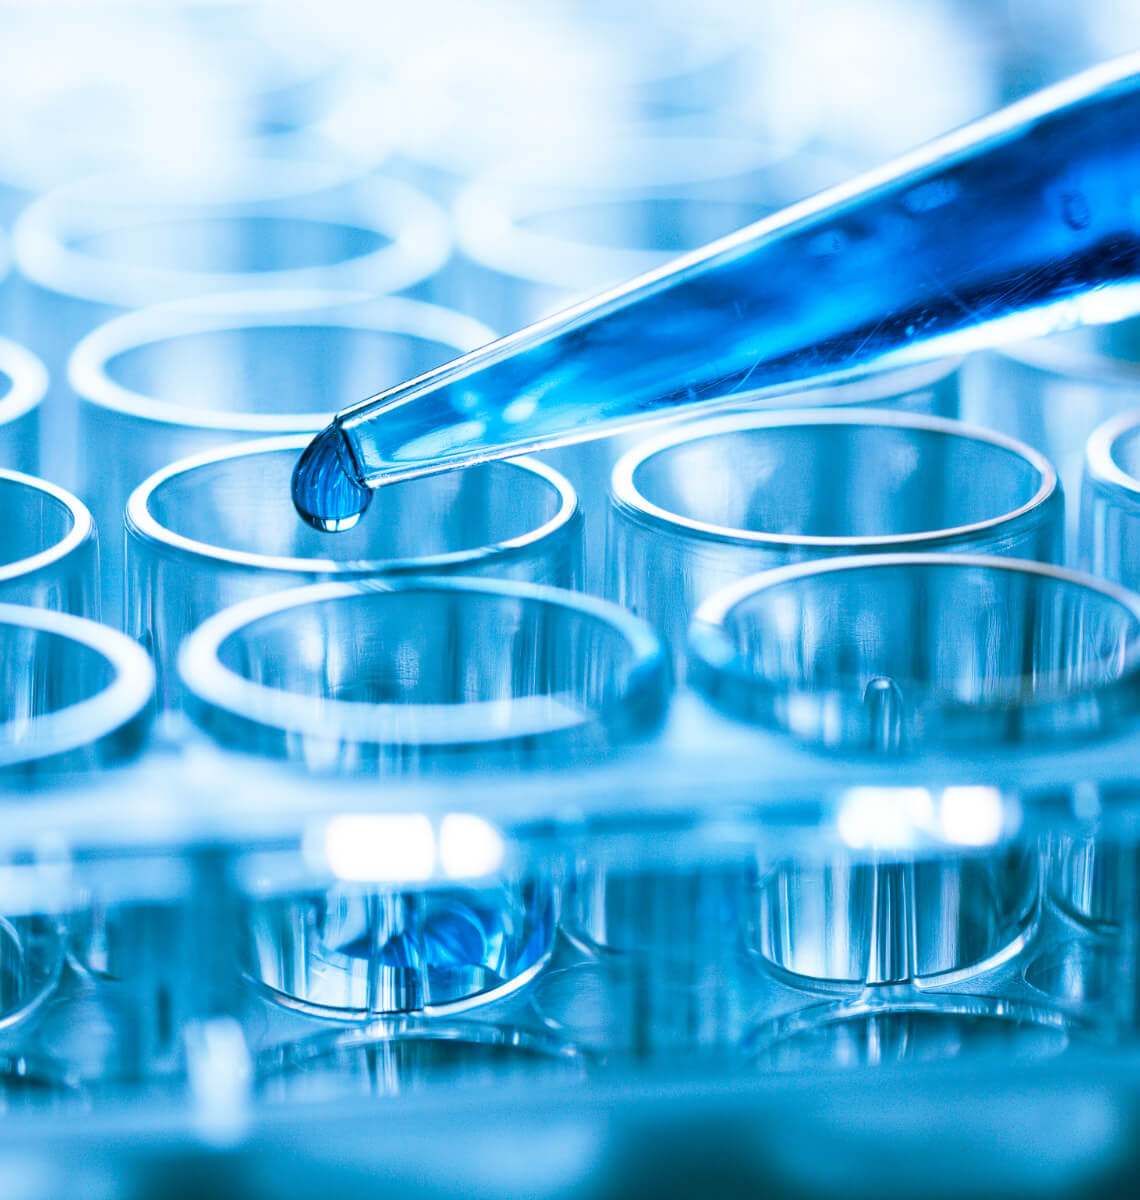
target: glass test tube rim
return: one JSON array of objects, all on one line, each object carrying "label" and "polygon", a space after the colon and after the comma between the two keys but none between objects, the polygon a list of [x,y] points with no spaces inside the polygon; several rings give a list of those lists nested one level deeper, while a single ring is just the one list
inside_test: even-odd
[{"label": "glass test tube rim", "polygon": [[[1046,997],[1025,1000],[954,992],[915,993],[901,997],[887,989],[882,996],[870,989],[857,999],[823,1001],[759,1025],[741,1042],[741,1054],[748,1059],[772,1050],[797,1037],[854,1022],[863,1022],[879,1017],[926,1015],[938,1018],[978,1017],[1041,1029],[1053,1030],[1068,1035],[1082,1026],[1080,1020],[1070,1012],[1051,1006]],[[822,1065],[813,1063],[817,1070]]]},{"label": "glass test tube rim", "polygon": [[90,512],[79,499],[63,488],[46,480],[19,472],[0,468],[0,487],[7,484],[41,494],[62,511],[70,521],[70,527],[60,539],[28,556],[8,562],[0,561],[0,584],[29,577],[62,561],[82,546],[96,539],[95,524]]},{"label": "glass test tube rim", "polygon": [[[819,407],[820,408],[732,413],[686,422],[630,449],[615,465],[611,479],[611,502],[624,517],[652,527],[719,543],[778,549],[801,547],[807,550],[856,550],[899,546],[909,548],[968,541],[1015,524],[1035,512],[1046,518],[1049,499],[1059,495],[1060,485],[1055,468],[1044,455],[1010,436],[948,418],[886,410]],[[1032,496],[1010,512],[959,526],[901,534],[877,534],[856,536],[791,534],[734,528],[701,521],[666,509],[645,498],[635,483],[636,471],[653,456],[707,437],[772,428],[834,426],[907,429],[964,438],[1012,453],[1033,467],[1041,480]]]},{"label": "glass test tube rim", "polygon": [[140,718],[148,717],[154,684],[154,668],[148,655],[133,639],[97,622],[65,613],[16,605],[0,604],[0,625],[27,629],[76,642],[104,658],[113,672],[111,680],[94,695],[31,719],[35,736],[15,744],[0,743],[0,768],[18,766],[63,754],[94,743]]},{"label": "glass test tube rim", "polygon": [[[1118,462],[1116,454],[1122,439],[1140,434],[1140,408],[1118,414],[1106,421],[1091,434],[1086,444],[1085,469],[1085,483],[1112,497],[1113,501],[1140,509],[1140,479],[1130,473]],[[1137,364],[1137,377],[1140,381],[1140,364]]]},{"label": "glass test tube rim", "polygon": [[[564,169],[565,147],[559,147],[559,155],[537,156],[497,165],[467,183],[454,201],[453,214],[457,247],[475,263],[538,284],[576,290],[595,289],[601,284],[619,282],[676,259],[681,250],[610,246],[525,228],[519,222],[519,217],[572,209],[583,202],[606,203],[633,196],[642,201],[674,195],[684,188],[711,184],[762,171],[779,172],[795,165],[830,166],[834,160],[823,154],[787,148],[768,141],[758,143],[740,136],[660,133],[646,127],[610,139],[611,144],[666,146],[685,165],[717,146],[742,150],[738,158],[728,155],[732,170],[670,171],[640,179],[634,176],[623,182],[583,181],[580,171],[556,179],[544,175],[543,164],[551,161]],[[853,173],[845,167],[827,176],[832,183]],[[598,143],[591,141],[585,146],[596,151]]]},{"label": "glass test tube rim", "polygon": [[554,1062],[561,1061],[582,1068],[584,1057],[580,1049],[548,1028],[536,1029],[452,1017],[433,1019],[430,1011],[425,1008],[423,1017],[381,1017],[351,1028],[319,1033],[265,1049],[257,1056],[254,1066],[255,1085],[287,1077],[296,1068],[320,1061],[342,1050],[363,1051],[388,1045],[427,1042],[444,1042],[470,1046],[516,1047]]},{"label": "glass test tube rim", "polygon": [[296,459],[311,441],[311,434],[302,434],[241,443],[181,459],[157,471],[135,489],[128,500],[125,513],[125,527],[151,551],[160,551],[233,566],[274,572],[347,577],[398,574],[429,574],[434,570],[507,561],[531,549],[572,525],[580,510],[578,496],[571,483],[550,465],[527,456],[487,465],[519,469],[550,484],[558,501],[557,511],[542,524],[523,533],[492,544],[416,558],[339,560],[330,558],[303,558],[243,551],[193,539],[162,525],[149,509],[150,498],[168,481],[200,468],[238,458],[290,451]]},{"label": "glass test tube rim", "polygon": [[[11,382],[6,391],[0,393],[0,425],[19,419],[41,404],[47,392],[49,381],[47,369],[38,357],[21,344],[0,335],[0,382],[6,379]],[[0,259],[0,280],[3,280],[3,263]]]},{"label": "glass test tube rim", "polygon": [[[735,607],[761,591],[821,575],[900,568],[1002,571],[1033,576],[1092,592],[1127,612],[1134,626],[1119,672],[1110,680],[1035,700],[1024,706],[1027,711],[1054,708],[1127,688],[1133,701],[1130,712],[1140,707],[1140,594],[1088,573],[1048,563],[986,555],[914,552],[840,557],[797,563],[762,571],[723,588],[701,603],[690,624],[687,645],[694,685],[708,704],[737,718],[754,723],[755,715],[739,702],[741,693],[759,697],[782,689],[742,665],[724,624]],[[1009,705],[971,702],[967,710],[980,717],[990,711],[1005,711]],[[783,722],[776,726],[780,733],[793,733]],[[725,695],[724,681],[730,681],[733,695]],[[815,736],[813,745],[826,746],[824,739]],[[939,708],[947,709],[947,701],[939,701]]]},{"label": "glass test tube rim", "polygon": [[[282,289],[317,288],[337,274],[351,274],[356,283],[380,294],[403,290],[427,279],[446,263],[453,247],[446,213],[426,194],[402,180],[372,175],[340,183],[334,175],[325,189],[313,181],[313,172],[328,173],[329,163],[265,159],[242,161],[240,179],[253,178],[258,186],[188,199],[160,176],[126,168],[64,184],[32,201],[18,216],[12,231],[13,262],[23,276],[42,288],[84,301],[134,309],[174,299],[262,287]],[[104,232],[154,224],[155,212],[166,223],[215,217],[223,220],[235,210],[278,203],[280,210],[247,214],[258,220],[289,219],[288,206],[319,202],[323,193],[348,192],[336,213],[309,217],[314,223],[354,225],[389,238],[388,243],[365,254],[330,263],[269,271],[199,272],[126,263],[76,250],[67,239],[76,232]],[[115,225],[91,227],[83,191],[118,188],[123,211]],[[263,185],[258,173],[285,175],[282,166],[292,168],[299,182],[285,189]],[[132,180],[135,188],[150,186],[155,194],[141,201],[131,193]]]},{"label": "glass test tube rim", "polygon": [[[502,578],[413,576],[313,583],[242,601],[209,617],[182,642],[176,665],[193,719],[211,710],[285,734],[310,734],[363,745],[419,746],[429,748],[502,746],[562,735],[598,724],[608,725],[607,714],[616,710],[634,715],[637,729],[652,727],[663,714],[668,700],[667,677],[663,647],[652,629],[632,613],[608,601],[562,588]],[[556,723],[528,713],[527,724],[505,730],[485,718],[505,707],[519,706],[519,700],[473,701],[444,705],[322,699],[253,682],[227,667],[220,659],[220,647],[229,638],[262,619],[305,607],[372,594],[379,595],[417,591],[475,594],[543,605],[601,623],[621,637],[631,654],[626,687],[603,706]],[[404,714],[417,710],[433,711],[447,709],[447,736],[385,737],[377,716],[385,709]],[[466,730],[461,725],[463,718],[475,718]],[[335,728],[330,728],[330,715],[336,712]]]},{"label": "glass test tube rim", "polygon": [[82,337],[69,356],[67,371],[69,385],[84,402],[125,415],[168,426],[203,428],[254,436],[317,431],[333,420],[334,412],[276,413],[195,408],[149,396],[113,381],[106,367],[119,354],[183,337],[213,332],[292,326],[338,327],[429,338],[454,347],[457,355],[494,339],[491,331],[477,319],[459,311],[408,297],[329,289],[257,290],[227,292],[153,305],[112,318]]}]

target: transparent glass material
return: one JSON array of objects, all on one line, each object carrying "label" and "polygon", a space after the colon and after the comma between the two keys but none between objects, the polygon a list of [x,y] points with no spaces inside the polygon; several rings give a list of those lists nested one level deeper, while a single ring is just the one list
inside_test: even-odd
[{"label": "transparent glass material", "polygon": [[510,1083],[525,1084],[581,1078],[584,1062],[573,1046],[554,1037],[498,1025],[452,1022],[428,1024],[401,1022],[293,1043],[264,1055],[258,1063],[257,1083],[262,1096],[272,1102],[310,1102],[357,1096],[387,1096],[443,1088],[492,1088]]},{"label": "transparent glass material", "polygon": [[[1111,419],[1094,431],[1088,441],[1081,503],[1079,547],[1080,564],[1095,573],[1133,589],[1140,587],[1140,394],[1140,390],[1132,398],[1133,407]],[[1140,389],[1139,368],[1135,381]]]},{"label": "transparent glass material", "polygon": [[[12,302],[14,334],[43,358],[55,381],[46,402],[55,437],[44,445],[44,471],[66,485],[72,485],[77,445],[65,432],[74,425],[74,399],[62,385],[69,353],[84,334],[124,311],[186,298],[248,290],[359,289],[373,295],[398,291],[427,278],[448,259],[451,239],[444,216],[430,199],[398,181],[375,178],[339,186],[338,168],[330,162],[266,158],[214,171],[121,171],[68,184],[37,199],[23,211],[12,232],[13,252],[19,274]],[[304,303],[315,306],[321,299],[313,294]]]},{"label": "transparent glass material", "polygon": [[0,604],[19,604],[59,610],[80,616],[99,617],[99,551],[95,527],[87,508],[67,492],[34,477],[0,469]]},{"label": "transparent glass material", "polygon": [[[0,336],[0,467],[35,475],[39,466],[39,409],[47,390],[48,380],[46,369],[36,357],[17,343]],[[0,287],[3,286],[2,245],[0,245]]]},{"label": "transparent glass material", "polygon": [[[771,570],[717,592],[698,609],[691,632],[690,682],[713,704],[733,717],[780,730],[821,749],[884,757],[913,754],[977,752],[984,747],[1049,747],[1060,739],[1105,734],[1135,719],[1140,703],[1140,598],[1086,575],[1028,561],[968,556],[898,554],[832,560]],[[1022,948],[1037,921],[1040,855],[1034,842],[1006,842],[998,793],[983,787],[947,788],[944,793],[903,787],[853,788],[838,821],[847,844],[875,848],[884,828],[904,815],[979,850],[909,854],[888,848],[860,861],[847,854],[773,862],[763,872],[758,895],[755,949],[769,969],[810,986],[851,990],[901,985],[934,986],[990,969]]]},{"label": "transparent glass material", "polygon": [[200,171],[228,153],[235,155],[258,134],[293,132],[322,113],[335,86],[338,62],[325,35],[295,11],[285,20],[270,18],[271,6],[243,0],[223,5],[193,3],[173,6],[71,6],[64,21],[52,6],[22,6],[6,20],[6,71],[0,83],[0,104],[10,110],[19,105],[22,118],[0,131],[0,182],[32,198],[56,185],[116,165],[145,163],[185,170],[190,162]]},{"label": "transparent glass material", "polygon": [[1079,544],[1079,504],[1088,440],[1097,428],[1137,407],[1140,384],[1140,321],[1130,320],[1113,325],[1074,330],[1042,339],[1016,344],[980,357],[970,368],[968,383],[963,392],[963,417],[1018,438],[1040,451],[1056,465],[1065,493],[1072,500],[1067,516],[1067,552],[1072,561],[1085,550]]},{"label": "transparent glass material", "polygon": [[741,413],[684,424],[627,452],[612,475],[606,593],[649,621],[673,648],[676,669],[682,672],[686,629],[699,603],[720,588],[755,572],[803,560],[896,551],[963,551],[1050,561],[1059,557],[1064,505],[1054,470],[1039,454],[1009,439],[953,421],[903,413],[822,409],[809,412]]},{"label": "transparent glass material", "polygon": [[176,460],[253,437],[307,432],[319,428],[338,405],[368,390],[378,377],[395,381],[437,365],[485,341],[490,333],[476,321],[450,310],[399,297],[366,298],[360,293],[322,291],[274,294],[261,291],[143,310],[108,322],[79,343],[70,363],[70,381],[79,402],[80,493],[87,497],[104,536],[103,595],[106,619],[116,624],[123,618],[123,514],[131,491],[154,472]]},{"label": "transparent glass material", "polygon": [[799,985],[861,991],[863,987],[918,981],[928,986],[985,970],[1021,949],[1029,935],[1038,904],[1038,855],[1035,845],[1022,843],[998,850],[989,847],[974,854],[959,848],[937,858],[860,860],[850,856],[812,862],[810,855],[794,863],[781,863],[762,875],[756,910],[756,949],[766,964]]},{"label": "transparent glass material", "polygon": [[157,665],[160,703],[177,703],[174,657],[183,638],[206,617],[240,600],[312,581],[415,574],[489,575],[573,588],[579,573],[581,519],[573,489],[558,473],[532,460],[515,459],[395,485],[380,494],[364,520],[348,533],[336,536],[317,533],[298,517],[290,499],[292,467],[309,438],[303,435],[232,447],[173,464],[150,477],[131,496],[127,510],[127,631],[148,647]]},{"label": "transparent glass material", "polygon": [[0,712],[0,783],[21,787],[42,776],[65,776],[78,770],[110,765],[129,757],[141,748],[149,722],[149,709],[153,688],[153,669],[144,651],[133,641],[97,623],[67,614],[3,603],[0,607],[0,661],[3,665],[3,708]]},{"label": "transparent glass material", "polygon": [[896,554],[840,559],[779,568],[727,587],[706,600],[696,612],[690,635],[689,679],[709,702],[734,717],[779,729],[820,749],[888,753],[1019,745],[1103,733],[1135,716],[1140,698],[1140,597],[1088,575],[1026,561],[969,556]]},{"label": "transparent glass material", "polygon": [[911,1002],[841,1005],[796,1016],[781,1025],[764,1029],[744,1049],[757,1068],[797,1071],[826,1068],[948,1061],[968,1057],[978,1057],[1007,1065],[1053,1057],[1067,1050],[1072,1036],[1065,1016],[1047,1007],[960,996]]},{"label": "transparent glass material", "polygon": [[1054,898],[1068,914],[1082,925],[1109,934],[1119,933],[1128,916],[1130,897],[1137,883],[1136,869],[1140,861],[1122,851],[1118,839],[1059,835],[1050,844],[1050,884]]},{"label": "transparent glass material", "polygon": [[[604,759],[624,744],[653,733],[663,719],[667,695],[661,648],[649,629],[621,609],[568,591],[512,581],[420,578],[315,585],[244,602],[209,619],[184,644],[178,661],[189,713],[222,745],[291,760],[313,771],[404,777],[460,767],[563,765]],[[515,872],[508,863],[478,884],[421,888],[363,886],[349,882],[304,894],[267,897],[248,908],[245,971],[285,1005],[340,1019],[358,1020],[386,1012],[460,1009],[521,985],[539,969],[552,949],[558,902],[557,877],[549,870]]]}]

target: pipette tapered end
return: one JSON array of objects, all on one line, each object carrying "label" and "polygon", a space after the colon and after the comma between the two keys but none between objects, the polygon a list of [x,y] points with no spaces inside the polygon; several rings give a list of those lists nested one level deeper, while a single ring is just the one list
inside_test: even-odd
[{"label": "pipette tapered end", "polygon": [[291,486],[293,503],[299,515],[312,527],[323,532],[342,532],[355,526],[368,508],[372,495],[371,491],[356,481],[346,468],[346,462],[351,462],[351,451],[339,426],[335,423],[318,435],[304,450],[294,469]]}]

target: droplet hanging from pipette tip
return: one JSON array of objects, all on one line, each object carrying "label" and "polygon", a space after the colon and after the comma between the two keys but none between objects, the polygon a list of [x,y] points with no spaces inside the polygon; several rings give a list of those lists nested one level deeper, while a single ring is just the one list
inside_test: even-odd
[{"label": "droplet hanging from pipette tip", "polygon": [[291,486],[293,503],[299,515],[312,527],[323,532],[342,532],[354,527],[367,509],[372,497],[371,491],[359,483],[345,470],[345,458],[350,452],[341,429],[335,424],[322,432],[305,448],[294,469]]}]

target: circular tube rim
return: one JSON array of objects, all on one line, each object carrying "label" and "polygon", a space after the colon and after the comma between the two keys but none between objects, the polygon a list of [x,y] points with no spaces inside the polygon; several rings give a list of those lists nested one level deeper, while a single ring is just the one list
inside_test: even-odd
[{"label": "circular tube rim", "polygon": [[[725,624],[733,609],[759,592],[821,575],[896,568],[930,568],[975,569],[1031,575],[1094,592],[1127,612],[1135,626],[1118,673],[1112,679],[1024,704],[1027,711],[1079,704],[1090,696],[1111,696],[1126,688],[1129,714],[1140,708],[1140,595],[1098,577],[1053,564],[995,556],[946,553],[911,553],[836,557],[798,563],[763,571],[729,585],[709,597],[698,607],[689,628],[687,644],[692,684],[708,704],[729,715],[756,724],[755,707],[749,702],[785,690],[743,666]],[[976,717],[1005,706],[982,702],[966,706]],[[783,723],[764,722],[761,726],[785,735],[794,733]],[[813,746],[828,747],[825,738],[811,738]],[[840,748],[850,752],[859,748],[845,741]],[[946,739],[936,738],[933,746],[947,745]],[[1090,731],[1081,728],[1075,733],[1087,735]],[[813,692],[821,698],[829,692]]]},{"label": "circular tube rim", "polygon": [[0,741],[0,767],[10,767],[51,758],[94,743],[120,729],[149,710],[154,684],[154,668],[143,648],[126,635],[94,621],[64,613],[16,605],[0,604],[0,624],[29,629],[72,640],[102,656],[113,672],[110,682],[95,695],[34,718],[34,737],[13,745]]},{"label": "circular tube rim", "polygon": [[1104,422],[1091,434],[1086,445],[1086,477],[1089,483],[1128,503],[1140,505],[1140,479],[1128,473],[1118,462],[1117,453],[1121,441],[1130,434],[1140,433],[1140,410],[1134,409],[1117,415]]},{"label": "circular tube rim", "polygon": [[[12,230],[12,259],[30,281],[50,291],[88,302],[135,309],[180,298],[254,288],[314,288],[337,273],[350,273],[378,293],[399,291],[425,279],[445,264],[452,250],[447,217],[432,198],[400,180],[371,176],[344,184],[329,174],[335,164],[268,158],[243,162],[230,191],[204,189],[189,199],[173,190],[173,182],[188,182],[180,175],[172,182],[129,167],[60,185],[31,202],[19,215]],[[223,218],[237,210],[262,203],[303,204],[322,190],[342,186],[367,195],[367,203],[355,195],[344,204],[341,220],[321,215],[308,218],[316,223],[353,225],[382,235],[389,241],[380,248],[333,263],[268,271],[194,271],[134,265],[88,254],[71,246],[59,223],[68,225],[74,212],[84,210],[84,196],[93,192],[96,199],[111,192],[121,197],[125,215],[142,213],[142,201],[169,212],[171,224],[181,219]],[[279,213],[251,214],[255,219],[289,219],[291,215],[284,207]],[[130,228],[132,220],[118,226]]]},{"label": "circular tube rim", "polygon": [[29,556],[6,564],[0,562],[0,583],[6,583],[29,576],[62,561],[80,547],[95,538],[95,524],[90,512],[79,499],[64,489],[45,480],[12,470],[0,469],[0,481],[7,481],[33,492],[40,492],[59,505],[70,518],[71,524],[66,534],[56,542]]},{"label": "circular tube rim", "polygon": [[[611,502],[622,515],[644,524],[706,540],[757,547],[833,550],[911,547],[968,540],[1012,526],[1045,507],[1061,488],[1054,466],[1036,450],[1006,435],[946,418],[885,410],[820,408],[808,410],[783,410],[724,415],[681,425],[630,449],[615,465],[611,479]],[[741,529],[704,522],[672,512],[646,499],[636,486],[635,473],[650,457],[707,437],[772,428],[830,425],[888,427],[964,438],[1015,454],[1035,470],[1041,480],[1034,494],[1020,506],[1004,514],[954,527],[901,534],[848,536],[785,534]]]},{"label": "circular tube rim", "polygon": [[299,456],[312,439],[307,433],[293,436],[247,442],[181,459],[155,472],[132,492],[126,507],[126,529],[149,550],[163,550],[223,564],[273,572],[350,577],[382,574],[421,573],[464,565],[474,566],[523,553],[569,526],[580,512],[578,496],[569,481],[549,465],[527,457],[500,461],[501,468],[517,469],[550,483],[558,500],[557,511],[539,526],[493,544],[415,558],[340,560],[319,557],[303,558],[230,549],[178,534],[159,522],[149,509],[151,498],[167,482],[202,467],[234,459],[291,450]]},{"label": "circular tube rim", "polygon": [[[177,669],[195,719],[218,713],[283,734],[304,734],[361,745],[420,746],[426,748],[501,746],[565,733],[597,724],[606,725],[609,712],[636,713],[647,701],[651,713],[638,727],[662,716],[667,701],[666,666],[662,644],[649,626],[623,608],[595,597],[547,585],[474,577],[411,576],[310,584],[242,601],[208,618],[184,640],[177,656]],[[311,606],[366,595],[417,591],[476,594],[550,606],[605,624],[624,640],[631,654],[626,688],[601,706],[558,723],[531,714],[529,722],[508,730],[457,729],[453,737],[384,737],[378,717],[385,709],[402,714],[440,706],[317,698],[253,682],[222,664],[219,651],[228,638],[262,619]],[[468,701],[446,706],[458,719],[496,701]],[[504,701],[521,708],[526,696]],[[336,712],[336,728],[330,728],[329,713]]]},{"label": "circular tube rim", "polygon": [[83,403],[155,423],[256,435],[315,433],[333,420],[334,412],[287,413],[201,409],[157,399],[114,382],[106,365],[119,354],[184,336],[267,327],[321,326],[414,336],[452,346],[458,355],[495,339],[492,331],[474,318],[445,307],[404,297],[376,296],[359,292],[316,289],[312,290],[234,292],[153,306],[115,317],[84,336],[71,353],[67,370],[69,384]]}]

